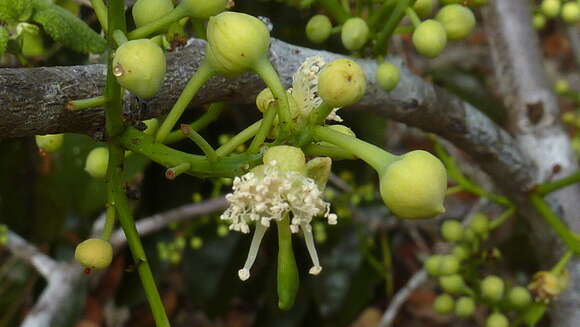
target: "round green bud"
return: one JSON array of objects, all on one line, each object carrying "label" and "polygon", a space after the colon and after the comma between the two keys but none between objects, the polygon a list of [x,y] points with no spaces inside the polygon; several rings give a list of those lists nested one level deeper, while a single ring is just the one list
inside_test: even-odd
[{"label": "round green bud", "polygon": [[483,279],[480,286],[481,290],[481,294],[483,298],[493,302],[500,301],[504,294],[505,285],[503,280],[497,276],[487,276],[487,277]]},{"label": "round green bud", "polygon": [[447,34],[447,38],[451,40],[460,40],[465,38],[471,34],[476,24],[475,16],[470,9],[461,5],[454,4],[443,7],[436,16],[436,20],[442,24]]},{"label": "round green bud", "polygon": [[541,10],[544,15],[549,18],[556,18],[560,12],[561,7],[561,3],[560,0],[544,0],[541,4]]},{"label": "round green bud", "polygon": [[442,236],[446,241],[451,242],[456,242],[460,241],[463,237],[464,231],[464,227],[460,222],[453,220],[447,220],[442,224],[441,231]]},{"label": "round green bud", "polygon": [[473,243],[477,238],[475,233],[471,228],[467,228],[466,230],[465,228],[463,240],[464,241],[469,243]]},{"label": "round green bud", "polygon": [[440,270],[441,275],[448,275],[455,274],[459,271],[460,267],[460,262],[455,256],[451,255],[444,255],[443,257],[442,255]]},{"label": "round green bud", "polygon": [[137,96],[147,99],[153,97],[159,90],[162,86],[166,69],[166,63],[165,56],[161,48],[155,42],[148,39],[130,40],[121,45],[115,53],[112,64],[113,66],[113,72],[119,84],[124,87]]},{"label": "round green bud", "polygon": [[471,251],[470,247],[465,244],[459,244],[454,247],[452,251],[452,255],[454,256],[460,261],[467,259],[470,255]]},{"label": "round green bud", "polygon": [[493,313],[487,318],[486,322],[485,327],[509,327],[509,322],[505,315],[504,315],[500,313]]},{"label": "round green bud", "polygon": [[325,15],[319,14],[310,18],[305,28],[307,38],[313,43],[318,44],[325,42],[330,35],[331,34],[332,26],[330,19]]},{"label": "round green bud", "polygon": [[251,69],[261,60],[266,56],[270,42],[269,30],[263,22],[254,16],[235,12],[223,12],[216,16],[210,18],[207,27],[207,35],[208,45],[206,49],[206,57],[212,67],[221,73],[227,75],[235,75]]},{"label": "round green bud", "polygon": [[400,217],[414,219],[428,218],[446,212],[443,203],[447,187],[447,176],[445,168],[439,159],[428,152],[420,150],[415,150],[403,155],[400,160],[396,161],[386,168],[382,173],[380,179],[380,194],[386,206],[395,214]]},{"label": "round green bud", "polygon": [[485,214],[481,213],[476,213],[472,219],[469,225],[469,228],[476,234],[480,235],[484,235],[489,232],[489,220],[487,216]]},{"label": "round green bud", "polygon": [[568,81],[564,79],[558,79],[554,86],[554,90],[558,95],[562,95],[569,92],[570,91],[570,87]]},{"label": "round green bud", "polygon": [[424,18],[428,16],[432,13],[434,6],[434,0],[417,0],[415,3],[413,8],[418,15],[422,18]]},{"label": "round green bud", "polygon": [[188,11],[190,16],[194,18],[201,19],[207,19],[220,13],[226,9],[227,4],[228,0],[184,0],[180,2],[180,6],[184,6]]},{"label": "round green bud", "polygon": [[190,241],[190,245],[192,249],[196,250],[199,249],[203,246],[203,239],[200,237],[192,237]]},{"label": "round green bud", "polygon": [[132,15],[136,26],[139,27],[155,21],[166,15],[174,9],[173,0],[139,0],[134,3],[132,10]]},{"label": "round green bud", "polygon": [[510,304],[517,309],[521,309],[526,307],[532,302],[532,298],[530,293],[527,288],[521,286],[517,286],[510,289],[507,295],[507,298]]},{"label": "round green bud", "polygon": [[440,255],[432,255],[425,261],[424,266],[425,269],[429,275],[434,276],[439,276],[441,272],[442,256]]},{"label": "round green bud", "polygon": [[544,28],[546,24],[546,18],[543,14],[539,13],[535,13],[533,17],[533,26],[536,30],[540,30]]},{"label": "round green bud", "polygon": [[63,143],[64,135],[62,134],[50,134],[46,135],[36,135],[35,140],[38,147],[45,152],[54,152],[60,149]]},{"label": "round green bud", "polygon": [[107,148],[103,147],[97,147],[90,152],[87,157],[85,165],[85,171],[90,175],[95,178],[104,178],[106,175],[108,164],[109,152]]},{"label": "round green bud", "polygon": [[358,50],[364,46],[368,39],[369,33],[369,29],[367,24],[365,20],[359,17],[354,17],[348,19],[343,25],[341,31],[341,38],[343,46],[350,51],[354,51]]},{"label": "round green bud", "polygon": [[112,261],[113,251],[111,244],[104,240],[96,238],[92,238],[84,241],[78,245],[75,250],[75,259],[85,267],[92,269],[102,269],[108,267]]},{"label": "round green bud", "polygon": [[429,58],[436,58],[444,49],[447,42],[447,35],[445,29],[442,24],[435,20],[429,19],[421,23],[415,30],[412,37],[413,43],[417,51],[422,55]]},{"label": "round green bud", "polygon": [[462,277],[458,274],[454,274],[450,275],[444,276],[439,277],[439,283],[442,289],[446,292],[456,295],[460,294],[465,288],[465,283]]},{"label": "round green bud", "polygon": [[364,94],[366,89],[366,80],[365,75],[360,66],[354,61],[347,59],[338,59],[324,66],[321,71],[318,78],[318,89],[320,97],[329,105],[336,108],[350,105],[360,100]]},{"label": "round green bud", "polygon": [[579,3],[570,1],[570,2],[565,3],[562,8],[561,16],[564,21],[565,22],[569,24],[574,24],[580,22],[580,5]]},{"label": "round green bud", "polygon": [[263,164],[269,164],[275,161],[277,169],[284,171],[293,171],[304,174],[306,170],[306,163],[305,156],[302,150],[296,147],[284,145],[270,147],[263,156]]},{"label": "round green bud", "polygon": [[265,113],[268,109],[271,104],[275,102],[274,96],[269,88],[265,88],[257,95],[256,100],[256,105],[260,112]]},{"label": "round green bud", "polygon": [[458,317],[462,317],[464,318],[472,316],[474,314],[476,307],[475,301],[472,298],[468,297],[460,297],[456,302],[455,309],[455,313]]},{"label": "round green bud", "polygon": [[438,313],[442,315],[450,314],[454,310],[455,302],[453,298],[448,294],[444,294],[440,295],[434,300],[433,305],[434,310]]},{"label": "round green bud", "polygon": [[394,89],[398,85],[400,78],[400,69],[396,66],[386,61],[378,66],[376,73],[376,79],[379,85],[386,91],[390,91]]}]

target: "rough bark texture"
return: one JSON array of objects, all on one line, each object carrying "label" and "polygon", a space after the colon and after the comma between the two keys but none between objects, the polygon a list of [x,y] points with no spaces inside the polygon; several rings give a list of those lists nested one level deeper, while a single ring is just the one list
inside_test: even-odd
[{"label": "rough bark texture", "polygon": [[[536,168],[533,176],[538,183],[554,178],[566,176],[578,170],[577,160],[571,146],[570,140],[559,121],[559,110],[556,98],[549,88],[538,43],[538,38],[532,27],[530,2],[526,0],[498,0],[490,2],[489,8],[484,12],[499,94],[503,95],[504,102],[509,111],[510,128],[518,146],[531,160]],[[580,325],[580,259],[577,255],[569,265],[572,286],[552,304],[552,326],[571,327]],[[521,203],[520,210],[532,227],[534,242],[538,254],[546,266],[554,263],[565,249],[559,240],[529,204]],[[580,188],[576,185],[555,193],[549,197],[555,209],[572,230],[580,233],[580,221],[577,215],[580,210]]]}]

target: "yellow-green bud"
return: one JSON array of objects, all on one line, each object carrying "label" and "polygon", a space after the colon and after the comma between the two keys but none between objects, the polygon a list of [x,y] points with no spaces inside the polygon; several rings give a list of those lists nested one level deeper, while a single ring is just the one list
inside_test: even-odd
[{"label": "yellow-green bud", "polygon": [[510,304],[517,309],[521,309],[526,307],[532,302],[532,298],[530,292],[526,288],[521,286],[517,286],[512,288],[508,293],[507,298]]},{"label": "yellow-green bud", "polygon": [[358,17],[353,17],[355,18],[350,18],[343,24],[341,32],[341,39],[343,44],[345,48],[349,50],[354,51],[358,50],[364,46],[368,39],[369,29],[366,21]]},{"label": "yellow-green bud", "polygon": [[85,171],[90,175],[95,178],[105,178],[108,165],[109,153],[108,149],[104,147],[97,147],[90,152],[87,157],[85,165]]},{"label": "yellow-green bud", "polygon": [[547,17],[549,18],[553,18],[557,17],[560,12],[561,6],[561,4],[560,0],[544,0],[541,5],[541,9],[543,14]]},{"label": "yellow-green bud", "polygon": [[469,8],[455,4],[444,6],[437,14],[436,18],[443,26],[447,34],[447,38],[451,40],[458,40],[463,39],[470,35],[474,28],[476,23],[475,17]]},{"label": "yellow-green bud", "polygon": [[459,244],[454,247],[452,251],[452,255],[456,257],[457,259],[461,261],[467,259],[470,255],[471,251],[470,247],[465,244]]},{"label": "yellow-green bud", "polygon": [[472,298],[468,297],[460,297],[456,302],[455,309],[455,313],[458,317],[462,317],[464,318],[469,317],[473,315],[476,307],[475,302]]},{"label": "yellow-green bud", "polygon": [[142,122],[146,125],[146,129],[142,132],[148,135],[154,135],[156,132],[159,126],[159,122],[157,118],[153,118]]},{"label": "yellow-green bud", "polygon": [[494,302],[501,300],[504,294],[505,285],[502,279],[496,276],[488,276],[482,280],[480,287],[481,289],[481,294],[483,298]]},{"label": "yellow-green bud", "polygon": [[424,266],[425,270],[432,276],[436,276],[440,275],[441,271],[442,256],[440,255],[432,255],[425,261]]},{"label": "yellow-green bud", "polygon": [[570,1],[570,2],[565,3],[562,8],[561,16],[564,21],[565,22],[569,24],[574,24],[580,22],[580,5],[579,3]]},{"label": "yellow-green bud", "polygon": [[155,42],[148,39],[130,40],[122,45],[116,50],[113,60],[113,73],[116,77],[119,84],[127,89],[132,93],[142,98],[150,98],[154,96],[162,86],[166,69],[166,63],[165,56],[161,48]]},{"label": "yellow-green bud", "polygon": [[415,3],[413,8],[418,15],[422,18],[426,18],[427,16],[431,15],[432,12],[434,7],[434,0],[417,0]]},{"label": "yellow-green bud", "polygon": [[430,19],[421,23],[415,30],[412,37],[413,43],[416,49],[420,54],[429,58],[436,58],[444,49],[447,42],[447,35],[445,29],[437,20]]},{"label": "yellow-green bud", "polygon": [[189,16],[199,19],[207,19],[220,13],[226,9],[227,4],[228,0],[183,0],[180,4],[180,6],[183,6],[188,9]]},{"label": "yellow-green bud", "polygon": [[450,314],[454,310],[455,302],[453,298],[448,294],[442,294],[436,298],[433,304],[433,307],[436,312],[442,315]]},{"label": "yellow-green bud", "polygon": [[256,17],[241,13],[233,12],[224,12],[209,19],[207,30],[208,45],[206,49],[206,55],[208,60],[212,67],[221,73],[227,75],[235,75],[251,69],[261,60],[266,57],[270,41],[270,37],[268,29],[265,24]]},{"label": "yellow-green bud", "polygon": [[60,149],[63,143],[64,135],[62,134],[50,134],[46,135],[35,135],[35,139],[37,146],[45,152],[54,152]]},{"label": "yellow-green bud", "polygon": [[174,9],[173,0],[139,0],[135,2],[132,8],[132,15],[136,26],[140,27],[147,24],[157,20],[162,17],[166,15]]},{"label": "yellow-green bud", "polygon": [[308,22],[305,29],[307,38],[312,42],[316,44],[322,43],[331,35],[332,25],[329,18],[325,15],[319,14],[312,17]]},{"label": "yellow-green bud", "polygon": [[469,224],[469,228],[475,233],[479,235],[484,235],[489,232],[489,220],[485,214],[481,213],[476,213]]},{"label": "yellow-green bud", "polygon": [[546,17],[541,13],[535,13],[533,17],[533,26],[536,30],[540,30],[544,28],[546,24]]},{"label": "yellow-green bud", "polygon": [[103,239],[92,238],[84,241],[77,246],[75,252],[75,259],[86,268],[95,269],[102,269],[108,267],[112,261],[113,251],[111,244]]},{"label": "yellow-green bud", "polygon": [[318,84],[318,89],[320,97],[329,105],[336,108],[350,105],[360,100],[364,94],[366,89],[366,80],[365,75],[360,66],[354,61],[347,59],[338,59],[323,67],[319,75]]},{"label": "yellow-green bud", "polygon": [[277,169],[284,171],[294,171],[303,174],[306,172],[306,163],[305,156],[301,149],[293,146],[282,145],[280,146],[274,146],[269,148],[263,156],[263,160],[264,164],[268,164],[275,161]]},{"label": "yellow-green bud", "polygon": [[268,109],[271,104],[275,102],[274,96],[269,88],[265,88],[257,95],[256,100],[256,105],[260,112],[265,113]]},{"label": "yellow-green bud", "polygon": [[568,81],[564,79],[560,79],[555,83],[554,87],[554,91],[559,95],[562,95],[569,92],[570,91],[570,87]]},{"label": "yellow-green bud", "polygon": [[459,271],[460,267],[460,263],[459,261],[455,256],[451,255],[444,255],[441,257],[440,268],[440,274],[443,275],[448,275],[455,274]]},{"label": "yellow-green bud", "polygon": [[451,242],[455,242],[460,241],[463,237],[464,229],[463,225],[459,222],[454,220],[448,220],[443,223],[443,224],[441,228],[441,233],[444,239],[447,241]]},{"label": "yellow-green bud", "polygon": [[458,274],[454,274],[446,276],[441,276],[439,279],[439,283],[442,289],[446,292],[456,295],[460,294],[464,289],[466,285],[465,284],[463,278]]},{"label": "yellow-green bud", "polygon": [[485,327],[507,327],[509,326],[509,322],[507,318],[503,314],[499,313],[493,313],[487,318]]},{"label": "yellow-green bud", "polygon": [[378,66],[376,73],[376,79],[379,85],[386,91],[390,91],[394,89],[398,85],[400,78],[400,71],[398,67],[386,61]]},{"label": "yellow-green bud", "polygon": [[446,212],[443,203],[447,187],[447,176],[445,168],[439,159],[432,155],[428,152],[420,150],[416,150],[403,155],[401,159],[391,164],[383,173],[380,178],[380,193],[385,204],[393,213],[400,217],[413,219],[428,218]]}]

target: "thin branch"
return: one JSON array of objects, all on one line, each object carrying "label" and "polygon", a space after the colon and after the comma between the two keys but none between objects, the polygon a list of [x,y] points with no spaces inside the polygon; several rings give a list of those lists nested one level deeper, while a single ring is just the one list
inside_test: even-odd
[{"label": "thin branch", "polygon": [[397,314],[402,306],[408,298],[417,288],[423,284],[428,280],[428,276],[427,272],[423,268],[414,274],[404,287],[397,292],[393,298],[387,310],[383,315],[377,327],[386,327],[391,326]]},{"label": "thin branch", "polygon": [[50,276],[52,272],[56,269],[59,264],[54,260],[40,251],[40,250],[12,231],[8,230],[8,240],[6,247],[11,251],[13,255],[19,258],[33,266],[37,270],[39,274],[46,278]]}]

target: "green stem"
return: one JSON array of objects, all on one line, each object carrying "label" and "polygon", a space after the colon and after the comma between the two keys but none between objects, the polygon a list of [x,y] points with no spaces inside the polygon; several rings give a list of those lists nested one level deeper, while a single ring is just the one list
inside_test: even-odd
[{"label": "green stem", "polygon": [[[122,115],[122,97],[121,88],[117,82],[112,70],[112,56],[108,55],[108,59],[105,95],[108,100],[105,108],[106,128],[109,141],[109,159],[107,173],[107,192],[108,202],[113,205],[119,215],[119,219],[133,257],[138,266],[138,271],[157,327],[166,327],[170,326],[163,304],[160,297],[136,228],[129,209],[123,186],[124,151],[119,142],[119,138],[124,130]],[[110,0],[108,4],[108,24],[109,28],[107,38],[109,49],[114,49],[114,42],[111,31],[117,30],[126,31],[124,0]]]},{"label": "green stem", "polygon": [[127,36],[123,32],[119,30],[115,30],[112,35],[113,39],[118,47],[127,42],[128,42]]},{"label": "green stem", "polygon": [[107,31],[108,22],[107,15],[107,10],[106,6],[103,1],[104,0],[91,0],[91,4],[99,22],[103,31],[106,33]]},{"label": "green stem", "polygon": [[374,30],[379,23],[381,21],[386,17],[389,12],[392,11],[392,8],[396,2],[396,0],[386,0],[382,2],[381,7],[373,12],[369,19],[369,26]]},{"label": "green stem", "polygon": [[75,100],[70,101],[65,104],[66,109],[72,111],[90,108],[96,107],[104,105],[107,101],[107,98],[103,95],[99,96],[98,96],[90,98]]},{"label": "green stem", "polygon": [[104,240],[109,240],[111,236],[112,232],[114,228],[116,217],[116,212],[115,207],[112,203],[108,203],[107,206],[105,220],[105,224],[102,233],[101,238]]},{"label": "green stem", "polygon": [[197,92],[206,81],[216,73],[206,61],[203,61],[201,65],[188,82],[178,99],[165,119],[159,129],[156,135],[156,142],[163,143],[168,135],[175,125],[190,102]]},{"label": "green stem", "polygon": [[319,126],[315,126],[313,129],[313,137],[318,140],[327,142],[335,145],[353,154],[364,161],[375,169],[379,175],[381,174],[385,168],[393,162],[397,160],[398,157],[376,146],[363,141],[359,139],[333,130],[327,127]]},{"label": "green stem", "polygon": [[349,13],[339,4],[337,0],[318,0],[318,4],[333,16],[339,24],[343,24],[345,21],[351,17]]},{"label": "green stem", "polygon": [[571,175],[555,181],[545,183],[537,186],[536,192],[541,195],[546,195],[550,193],[558,190],[565,187],[570,186],[576,183],[580,182],[580,171],[579,171]]},{"label": "green stem", "polygon": [[181,126],[182,133],[195,143],[205,154],[210,162],[211,163],[216,163],[218,158],[216,152],[210,144],[198,133],[189,126],[185,124]]},{"label": "green stem", "polygon": [[330,146],[311,143],[302,149],[306,155],[314,157],[318,157],[323,156],[330,157],[337,160],[346,159],[353,160],[357,158],[350,152],[335,146]]},{"label": "green stem", "polygon": [[204,20],[202,19],[192,19],[192,24],[194,31],[195,35],[200,39],[207,40],[206,29],[206,27],[204,25]]},{"label": "green stem", "polygon": [[384,54],[388,48],[388,44],[393,33],[403,17],[404,17],[405,9],[414,5],[415,0],[400,0],[397,4],[383,28],[377,35],[374,50],[375,54]]},{"label": "green stem", "polygon": [[178,176],[186,172],[191,169],[191,163],[187,162],[185,162],[173,167],[166,170],[165,175],[167,179],[172,180],[176,178]]},{"label": "green stem", "polygon": [[254,70],[260,77],[271,91],[278,106],[279,125],[284,135],[287,135],[291,124],[292,123],[291,118],[289,104],[286,91],[277,73],[270,62],[267,57],[264,57],[258,61],[254,68]]},{"label": "green stem", "polygon": [[188,16],[188,12],[185,6],[179,5],[166,15],[152,22],[142,26],[132,31],[127,35],[129,39],[139,39],[144,38],[154,33],[163,29],[172,23],[181,19]]},{"label": "green stem", "polygon": [[552,210],[543,198],[539,194],[535,193],[531,193],[529,198],[531,202],[539,213],[543,216],[544,220],[550,225],[556,234],[560,237],[570,250],[574,251],[576,254],[580,254],[580,236],[572,232],[560,219]]},{"label": "green stem", "polygon": [[292,237],[289,225],[289,218],[287,214],[285,218],[277,223],[278,235],[278,255],[277,278],[278,305],[281,310],[288,310],[293,306],[299,286],[299,276],[292,246]]},{"label": "green stem", "polygon": [[497,228],[507,221],[515,212],[516,208],[512,206],[501,214],[499,217],[490,222],[489,227],[490,231]]},{"label": "green stem", "polygon": [[575,253],[571,250],[567,250],[564,254],[556,264],[550,271],[552,273],[558,275],[560,275],[571,259]]},{"label": "green stem", "polygon": [[412,7],[407,7],[405,10],[405,12],[407,16],[411,21],[414,27],[416,28],[421,24],[421,20],[415,11]]},{"label": "green stem", "polygon": [[223,157],[232,152],[242,144],[246,142],[251,138],[256,135],[260,128],[262,120],[259,120],[248,127],[233,137],[226,143],[219,147],[216,152],[219,157]]},{"label": "green stem", "polygon": [[[195,131],[200,131],[208,125],[216,120],[219,116],[225,107],[225,103],[221,102],[215,102],[210,105],[206,113],[205,113],[198,119],[190,124],[189,125],[190,128]],[[186,138],[186,137],[180,130],[176,130],[167,135],[164,144],[170,144],[175,143]]]},{"label": "green stem", "polygon": [[330,106],[330,105],[323,101],[315,111],[315,114],[312,116],[314,117],[313,124],[316,125],[324,123],[329,114],[331,113],[334,108]]},{"label": "green stem", "polygon": [[260,147],[264,142],[264,141],[270,132],[275,118],[276,117],[277,107],[271,105],[267,110],[264,115],[258,131],[255,136],[250,145],[248,149],[248,153],[255,153],[259,151]]}]

